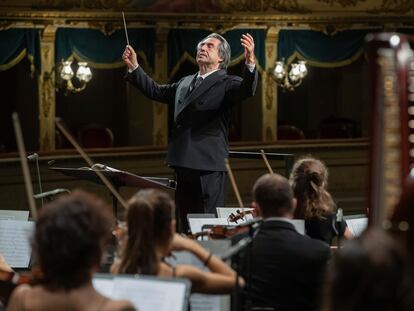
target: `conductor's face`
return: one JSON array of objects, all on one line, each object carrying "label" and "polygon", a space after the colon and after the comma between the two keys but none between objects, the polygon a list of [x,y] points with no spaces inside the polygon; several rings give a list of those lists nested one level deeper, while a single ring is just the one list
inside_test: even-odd
[{"label": "conductor's face", "polygon": [[220,63],[220,62],[224,60],[219,56],[218,49],[221,42],[218,39],[214,38],[209,38],[205,40],[199,45],[199,48],[197,54],[196,60],[198,64],[198,65],[203,66],[214,67],[218,67]]}]

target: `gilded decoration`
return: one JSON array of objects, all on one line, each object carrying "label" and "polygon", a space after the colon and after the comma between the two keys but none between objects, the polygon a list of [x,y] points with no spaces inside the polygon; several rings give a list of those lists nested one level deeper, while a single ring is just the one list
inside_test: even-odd
[{"label": "gilded decoration", "polygon": [[221,5],[223,11],[251,11],[255,12],[259,11],[264,12],[273,10],[282,12],[299,13],[307,13],[311,12],[311,10],[299,4],[299,0],[263,0],[259,1],[255,0],[222,0]]},{"label": "gilded decoration", "polygon": [[[414,7],[414,1],[408,0],[42,0],[36,1],[24,0],[20,1],[10,0],[0,0],[0,6],[6,11],[8,16],[27,16],[39,14],[43,11],[49,11],[50,17],[57,15],[59,11],[75,16],[79,16],[84,20],[98,15],[113,20],[120,11],[124,11],[128,14],[139,16],[144,16],[148,20],[159,20],[162,15],[172,14],[176,17],[181,14],[181,19],[193,19],[197,13],[207,13],[211,14],[201,17],[203,21],[210,20],[214,16],[223,20],[228,20],[227,16],[223,18],[223,13],[244,12],[251,17],[256,13],[268,13],[273,14],[277,12],[282,13],[275,16],[269,16],[265,18],[278,19],[287,14],[311,15],[322,14],[339,15],[343,16],[358,13],[370,14],[374,13],[384,15],[413,13]],[[232,21],[236,18],[244,18],[239,16],[229,15]],[[263,16],[255,16],[255,18],[263,20]],[[340,12],[341,8],[347,9]],[[79,13],[86,13],[85,16]]]},{"label": "gilded decoration", "polygon": [[373,13],[395,13],[402,14],[414,10],[414,1],[410,0],[383,0],[381,5],[378,7],[373,7],[375,8],[370,11]]},{"label": "gilded decoration", "polygon": [[[275,89],[274,87],[267,87],[265,96],[266,108],[267,110],[271,110],[273,106],[275,95]],[[266,84],[269,86],[273,85],[275,84],[271,74],[267,74],[266,77]]]},{"label": "gilded decoration", "polygon": [[332,6],[336,4],[338,4],[343,7],[346,7],[355,6],[360,2],[365,2],[368,0],[316,0],[320,2],[326,3]]},{"label": "gilded decoration", "polygon": [[94,29],[101,31],[104,35],[109,36],[113,34],[116,30],[123,29],[123,24],[119,23],[116,24],[107,22],[97,22],[93,21],[88,23],[89,27],[89,28]]}]

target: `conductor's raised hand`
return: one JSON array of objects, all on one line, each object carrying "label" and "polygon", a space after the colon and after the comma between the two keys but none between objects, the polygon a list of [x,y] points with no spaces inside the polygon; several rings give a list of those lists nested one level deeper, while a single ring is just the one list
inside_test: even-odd
[{"label": "conductor's raised hand", "polygon": [[133,70],[137,68],[138,66],[137,54],[136,53],[133,48],[129,45],[127,45],[122,56],[122,58],[129,70]]},{"label": "conductor's raised hand", "polygon": [[246,64],[253,64],[255,63],[254,50],[254,40],[252,36],[248,33],[244,34],[243,34],[240,40],[241,40],[241,44],[244,48],[244,52],[245,60]]}]

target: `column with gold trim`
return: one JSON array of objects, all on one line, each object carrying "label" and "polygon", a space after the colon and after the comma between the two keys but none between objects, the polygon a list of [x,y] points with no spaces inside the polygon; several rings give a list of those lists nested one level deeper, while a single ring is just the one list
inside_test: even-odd
[{"label": "column with gold trim", "polygon": [[277,89],[276,84],[272,77],[272,71],[277,53],[277,45],[279,29],[275,27],[269,27],[266,32],[265,47],[266,67],[262,75],[262,94],[264,95],[262,101],[262,141],[275,141],[277,137]]},{"label": "column with gold trim", "polygon": [[[154,73],[153,76],[154,80],[160,83],[168,83],[168,62],[167,64],[168,56],[168,37],[169,29],[168,25],[164,24],[158,24],[156,30],[155,55]],[[154,101],[153,118],[153,145],[167,145],[168,141],[168,110],[167,105],[161,104]]]},{"label": "column with gold trim", "polygon": [[42,66],[41,67],[40,77],[38,81],[39,93],[39,110],[40,132],[40,151],[51,151],[55,150],[55,91],[55,76],[54,72],[55,44],[56,27],[49,25],[44,29],[40,44],[41,62]]}]

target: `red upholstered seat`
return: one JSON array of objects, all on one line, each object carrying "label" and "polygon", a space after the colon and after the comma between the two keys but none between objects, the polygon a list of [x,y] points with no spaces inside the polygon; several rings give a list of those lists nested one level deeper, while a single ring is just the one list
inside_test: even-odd
[{"label": "red upholstered seat", "polygon": [[277,131],[277,136],[278,140],[296,140],[305,139],[305,136],[302,130],[292,125],[279,125]]},{"label": "red upholstered seat", "polygon": [[113,146],[114,140],[113,134],[111,130],[105,126],[97,125],[89,125],[81,128],[78,132],[78,140],[81,146],[85,148],[108,148]]}]

